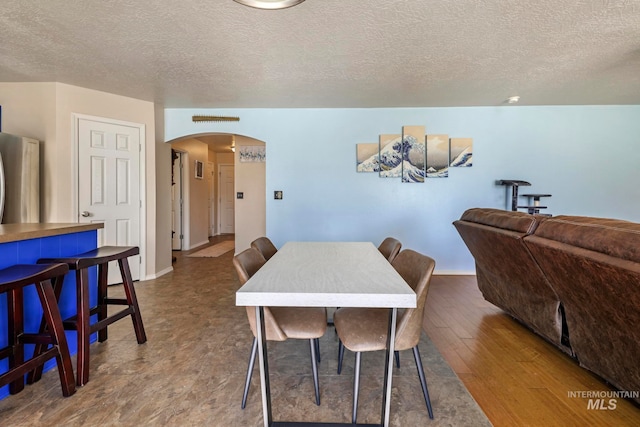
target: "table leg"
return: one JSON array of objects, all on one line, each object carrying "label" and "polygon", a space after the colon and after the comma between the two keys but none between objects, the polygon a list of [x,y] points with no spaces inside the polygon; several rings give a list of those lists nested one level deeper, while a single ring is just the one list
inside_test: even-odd
[{"label": "table leg", "polygon": [[272,423],[272,416],[270,394],[267,352],[267,346],[264,319],[264,308],[261,306],[256,306],[256,327],[259,361],[260,366],[261,388],[264,425],[266,427],[270,427]]},{"label": "table leg", "polygon": [[395,346],[395,338],[397,314],[397,308],[392,308],[389,312],[389,325],[387,343],[387,350],[385,364],[384,395],[383,393],[382,411],[381,422],[384,427],[389,427],[389,419],[392,383],[394,350]]}]

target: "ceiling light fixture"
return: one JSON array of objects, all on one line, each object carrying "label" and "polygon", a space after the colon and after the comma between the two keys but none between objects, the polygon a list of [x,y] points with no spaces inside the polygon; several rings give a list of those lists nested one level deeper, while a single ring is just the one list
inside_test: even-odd
[{"label": "ceiling light fixture", "polygon": [[507,99],[507,103],[510,104],[514,104],[519,102],[520,98],[520,96],[512,96],[508,98]]},{"label": "ceiling light fixture", "polygon": [[297,5],[303,2],[305,0],[233,0],[240,4],[251,7],[261,9],[282,9],[292,7]]}]

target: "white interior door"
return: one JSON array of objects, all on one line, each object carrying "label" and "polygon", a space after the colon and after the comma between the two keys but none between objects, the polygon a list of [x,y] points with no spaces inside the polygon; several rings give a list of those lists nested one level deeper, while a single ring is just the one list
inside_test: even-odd
[{"label": "white interior door", "polygon": [[234,233],[234,209],[235,205],[234,182],[234,165],[219,165],[219,184],[220,206],[220,234]]},{"label": "white interior door", "polygon": [[[132,126],[95,119],[79,118],[77,122],[78,154],[78,214],[79,222],[104,222],[104,228],[98,231],[98,246],[112,245],[125,246],[140,246],[141,199],[140,164],[141,138],[143,125]],[[140,280],[140,255],[129,259],[133,280]],[[109,283],[120,283],[121,279],[117,263],[113,261],[109,266]]]},{"label": "white interior door", "polygon": [[173,163],[173,170],[172,175],[173,179],[171,192],[172,200],[172,250],[182,250],[183,232],[183,189],[182,185],[183,163],[183,153],[175,151],[177,157]]}]

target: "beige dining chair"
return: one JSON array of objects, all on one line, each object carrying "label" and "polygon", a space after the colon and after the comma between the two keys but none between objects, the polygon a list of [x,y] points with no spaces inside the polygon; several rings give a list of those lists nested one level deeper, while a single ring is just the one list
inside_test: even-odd
[{"label": "beige dining chair", "polygon": [[[308,339],[310,343],[311,360],[316,400],[316,404],[320,406],[320,399],[317,363],[319,363],[319,338],[325,334],[327,319],[326,308],[268,307],[264,307],[264,319],[266,339],[270,341],[284,341],[288,339]],[[233,264],[240,280],[241,285],[245,284],[266,262],[261,253],[252,247],[233,257]],[[256,317],[255,308],[247,306],[246,311],[252,333],[254,337],[248,367],[241,407],[245,408],[257,351]]]},{"label": "beige dining chair", "polygon": [[[422,330],[422,320],[428,290],[435,263],[433,259],[412,250],[404,250],[397,255],[392,264],[395,269],[416,293],[416,307],[399,311],[396,328],[395,350],[399,351],[412,349],[429,417],[433,420],[433,414],[423,367],[418,348],[419,341]],[[344,347],[355,353],[355,366],[352,423],[356,424],[359,387],[361,352],[376,351],[386,349],[389,323],[389,309],[355,308],[344,307],[337,310],[334,314],[334,322],[339,339],[339,351],[338,374],[341,370]]]},{"label": "beige dining chair", "polygon": [[251,242],[250,246],[260,252],[267,261],[277,252],[277,249],[270,239],[266,237],[261,237]]},{"label": "beige dining chair", "polygon": [[402,246],[401,242],[397,239],[390,237],[386,237],[378,247],[378,249],[389,262],[393,262],[393,261],[400,251]]}]

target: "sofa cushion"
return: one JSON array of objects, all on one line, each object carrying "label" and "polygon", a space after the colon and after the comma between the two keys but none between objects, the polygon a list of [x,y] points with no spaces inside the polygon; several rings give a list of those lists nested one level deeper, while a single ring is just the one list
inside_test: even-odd
[{"label": "sofa cushion", "polygon": [[640,263],[640,224],[621,220],[566,215],[554,217],[542,222],[535,231],[536,236],[559,242],[626,260]]},{"label": "sofa cushion", "polygon": [[547,218],[546,217],[528,214],[523,212],[517,212],[488,208],[473,208],[465,211],[459,220],[485,225],[502,229],[526,234],[530,234],[534,232],[539,222]]}]

